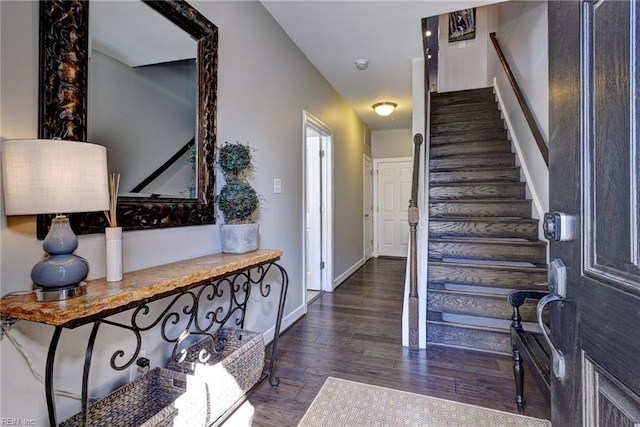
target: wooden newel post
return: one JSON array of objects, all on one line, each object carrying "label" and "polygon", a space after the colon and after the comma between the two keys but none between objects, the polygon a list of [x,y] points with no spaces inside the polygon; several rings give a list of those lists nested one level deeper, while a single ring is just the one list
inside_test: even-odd
[{"label": "wooden newel post", "polygon": [[413,170],[411,200],[409,201],[408,220],[410,229],[409,244],[410,289],[409,294],[409,347],[412,349],[418,349],[419,345],[419,302],[417,278],[417,228],[419,221],[418,194],[419,166],[420,158],[420,147],[423,141],[423,136],[419,133],[414,136],[414,147]]}]

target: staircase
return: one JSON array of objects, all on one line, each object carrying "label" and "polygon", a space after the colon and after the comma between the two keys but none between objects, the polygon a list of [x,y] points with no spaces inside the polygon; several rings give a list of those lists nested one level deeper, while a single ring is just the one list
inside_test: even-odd
[{"label": "staircase", "polygon": [[[531,201],[526,199],[526,184],[522,182],[519,170],[491,87],[465,91],[431,94],[431,126],[429,176],[429,240],[427,343],[511,354],[509,331],[511,308],[505,298],[510,290],[545,288],[534,283],[546,282],[546,243],[538,240],[538,220],[531,218]],[[535,305],[522,307],[523,321],[535,321]]]}]

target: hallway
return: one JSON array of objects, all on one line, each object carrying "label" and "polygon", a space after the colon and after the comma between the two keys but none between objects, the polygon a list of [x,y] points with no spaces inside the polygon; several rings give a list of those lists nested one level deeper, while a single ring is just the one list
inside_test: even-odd
[{"label": "hallway", "polygon": [[[435,346],[414,353],[401,346],[401,321],[405,260],[376,258],[370,260],[332,293],[325,293],[309,306],[308,313],[281,336],[275,370],[282,383],[276,388],[271,388],[266,381],[250,396],[249,401],[255,409],[253,426],[296,426],[315,397],[325,380],[329,376],[412,392],[510,412],[517,413],[511,357]],[[525,374],[526,415],[549,419],[550,413],[545,401],[528,374]]]}]

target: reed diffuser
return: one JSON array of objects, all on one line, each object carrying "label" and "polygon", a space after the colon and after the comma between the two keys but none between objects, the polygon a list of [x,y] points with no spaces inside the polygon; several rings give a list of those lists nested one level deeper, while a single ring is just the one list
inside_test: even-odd
[{"label": "reed diffuser", "polygon": [[120,180],[120,174],[115,173],[111,173],[109,177],[109,194],[110,198],[109,207],[109,211],[103,211],[106,217],[110,228],[117,228],[117,215],[116,211],[117,207],[117,198],[119,190]]},{"label": "reed diffuser", "polygon": [[122,228],[117,225],[117,200],[120,182],[120,174],[112,173],[109,177],[109,193],[110,197],[109,210],[104,212],[109,226],[105,228],[106,248],[106,282],[116,282],[122,280]]}]

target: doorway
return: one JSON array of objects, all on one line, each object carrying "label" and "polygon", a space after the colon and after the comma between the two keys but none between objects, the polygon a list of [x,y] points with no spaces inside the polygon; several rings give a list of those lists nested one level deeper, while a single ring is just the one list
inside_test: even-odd
[{"label": "doorway", "polygon": [[304,283],[305,297],[306,306],[323,291],[332,291],[332,216],[333,210],[331,204],[332,196],[332,131],[318,119],[304,110],[303,113],[304,193],[303,197],[304,209],[303,225],[304,229],[303,260],[305,267]]},{"label": "doorway", "polygon": [[413,162],[409,156],[405,158],[387,158],[374,160],[375,177],[374,188],[374,205],[376,209],[374,213],[375,232],[374,239],[374,256],[407,257],[409,230],[408,221],[408,203],[411,197],[411,186]]},{"label": "doorway", "polygon": [[364,212],[364,230],[363,234],[364,238],[363,244],[364,248],[364,260],[365,262],[373,256],[373,163],[371,157],[366,154],[363,154],[363,198],[364,204],[363,208]]}]

